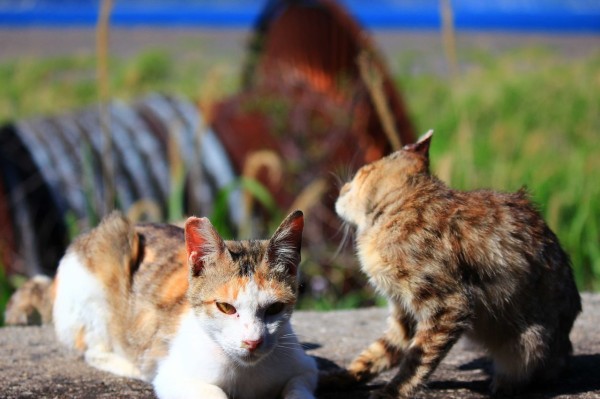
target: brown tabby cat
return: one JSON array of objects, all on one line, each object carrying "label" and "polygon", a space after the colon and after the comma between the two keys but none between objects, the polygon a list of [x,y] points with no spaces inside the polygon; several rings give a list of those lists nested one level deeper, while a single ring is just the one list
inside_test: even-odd
[{"label": "brown tabby cat", "polygon": [[366,381],[384,370],[399,365],[399,371],[383,389],[373,394],[371,398],[397,398],[410,396],[428,377],[453,345],[463,333],[485,347],[494,360],[495,372],[492,391],[512,392],[533,381],[539,382],[556,376],[563,368],[572,349],[569,333],[581,306],[568,257],[523,190],[513,194],[483,190],[468,192],[452,190],[430,173],[428,155],[432,131],[421,139],[380,160],[362,167],[351,181],[343,186],[336,204],[336,211],[342,219],[356,226],[356,244],[361,266],[375,288],[389,300],[391,311],[388,330],[357,357],[346,372],[355,381]]}]

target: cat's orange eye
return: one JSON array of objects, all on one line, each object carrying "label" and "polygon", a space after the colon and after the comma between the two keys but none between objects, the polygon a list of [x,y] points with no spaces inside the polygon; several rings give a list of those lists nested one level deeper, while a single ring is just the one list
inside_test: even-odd
[{"label": "cat's orange eye", "polygon": [[275,315],[280,313],[284,310],[285,306],[285,304],[281,302],[277,302],[272,304],[266,309],[265,313],[268,317],[269,316]]},{"label": "cat's orange eye", "polygon": [[237,311],[235,307],[227,303],[223,302],[215,302],[217,308],[223,313],[228,315],[232,315],[236,313]]}]

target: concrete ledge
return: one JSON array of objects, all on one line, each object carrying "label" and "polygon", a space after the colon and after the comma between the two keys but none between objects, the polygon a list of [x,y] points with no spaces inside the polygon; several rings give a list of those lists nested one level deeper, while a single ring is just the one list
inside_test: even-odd
[{"label": "concrete ledge", "polygon": [[[64,350],[57,342],[51,327],[12,327],[0,329],[0,398],[81,398],[85,397],[104,398],[124,397],[131,398],[154,398],[150,384],[116,377],[89,367],[80,359]],[[386,310],[373,308],[348,311],[324,312],[296,312],[293,322],[300,339],[306,346],[309,353],[317,358],[321,368],[330,368],[347,363],[382,332],[385,326]],[[583,294],[583,312],[577,320],[572,335],[575,350],[570,369],[562,378],[551,385],[525,394],[520,398],[600,398],[600,294]],[[464,340],[456,345],[431,378],[427,388],[418,393],[417,398],[487,398],[490,379],[490,362],[485,359],[482,352]],[[352,399],[367,398],[370,391],[391,376],[394,372],[386,374],[368,386],[361,387],[353,392],[320,392],[318,397],[325,399]]]}]

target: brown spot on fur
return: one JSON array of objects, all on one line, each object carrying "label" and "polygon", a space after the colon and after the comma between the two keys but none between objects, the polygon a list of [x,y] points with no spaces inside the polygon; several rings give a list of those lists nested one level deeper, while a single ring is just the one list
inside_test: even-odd
[{"label": "brown spot on fur", "polygon": [[266,287],[269,282],[268,274],[267,272],[266,274],[264,269],[258,269],[254,275],[252,276],[257,286],[262,289],[266,288]]},{"label": "brown spot on fur", "polygon": [[186,294],[188,287],[188,269],[184,262],[181,267],[177,268],[173,273],[166,277],[161,286],[159,294],[160,302],[162,307],[171,307],[183,300]]},{"label": "brown spot on fur", "polygon": [[271,279],[267,279],[266,276],[262,276],[264,278],[259,278],[263,275],[257,273],[255,276],[256,284],[263,290],[270,291],[277,298],[279,302],[283,302],[287,305],[293,305],[296,301],[295,289],[293,284]]},{"label": "brown spot on fur", "polygon": [[137,313],[134,319],[132,329],[135,331],[152,330],[153,326],[156,322],[156,316],[150,310],[146,310]]},{"label": "brown spot on fur", "polygon": [[74,346],[78,351],[83,352],[87,349],[87,346],[85,340],[85,329],[83,326],[77,331],[75,339]]},{"label": "brown spot on fur", "polygon": [[51,285],[49,294],[50,296],[50,302],[53,304],[55,300],[57,292],[58,284],[60,279],[59,279],[57,275],[53,280],[52,285]]},{"label": "brown spot on fur", "polygon": [[156,251],[152,248],[146,248],[144,252],[144,262],[147,263],[153,263],[157,261],[157,255]]},{"label": "brown spot on fur", "polygon": [[229,281],[225,284],[219,287],[215,292],[214,297],[219,301],[236,301],[240,293],[247,285],[249,281],[249,277],[240,277],[238,276]]}]

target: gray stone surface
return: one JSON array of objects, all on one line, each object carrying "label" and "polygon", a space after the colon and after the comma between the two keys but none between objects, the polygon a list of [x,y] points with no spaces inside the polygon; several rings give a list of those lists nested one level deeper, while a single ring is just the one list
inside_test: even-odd
[{"label": "gray stone surface", "polygon": [[[153,398],[151,386],[143,382],[121,378],[91,368],[80,359],[65,350],[58,344],[50,327],[12,327],[0,329],[0,398]],[[293,321],[297,333],[311,355],[316,357],[322,369],[344,365],[382,332],[385,324],[386,309],[371,308],[349,311],[321,312],[296,312]],[[576,322],[572,335],[575,350],[570,369],[563,377],[552,384],[529,392],[520,398],[600,398],[600,295],[584,294],[584,310]],[[490,364],[483,356],[482,352],[465,341],[461,341],[453,349],[430,379],[427,387],[418,393],[417,398],[484,398],[488,396]],[[392,373],[388,373],[368,386],[363,386],[348,392],[319,392],[318,397],[324,399],[358,399],[367,398],[370,390],[382,383]]]}]

